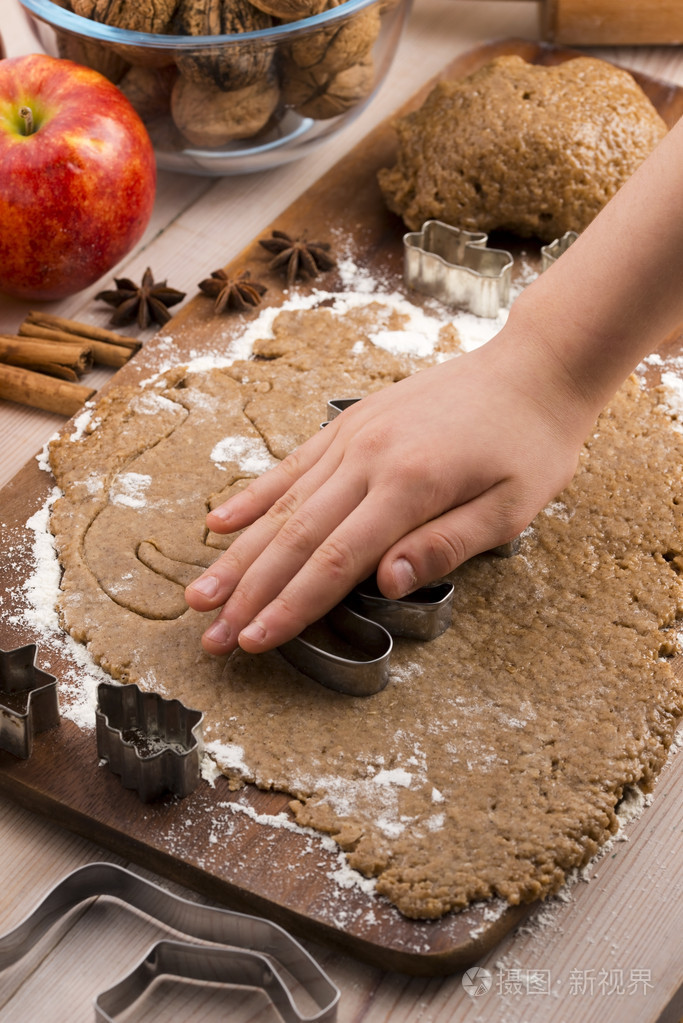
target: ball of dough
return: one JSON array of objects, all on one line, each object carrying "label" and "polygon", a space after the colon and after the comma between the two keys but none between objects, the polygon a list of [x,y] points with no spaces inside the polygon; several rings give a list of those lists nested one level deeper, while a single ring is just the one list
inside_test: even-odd
[{"label": "ball of dough", "polygon": [[397,120],[398,150],[396,166],[379,171],[379,183],[389,209],[399,214],[410,229],[418,230],[426,220],[437,219],[466,230],[504,230],[550,242],[568,230],[582,231],[667,132],[666,125],[630,73],[594,58],[579,57],[551,67],[532,65],[515,55],[496,58],[464,80],[438,82],[420,109]]}]

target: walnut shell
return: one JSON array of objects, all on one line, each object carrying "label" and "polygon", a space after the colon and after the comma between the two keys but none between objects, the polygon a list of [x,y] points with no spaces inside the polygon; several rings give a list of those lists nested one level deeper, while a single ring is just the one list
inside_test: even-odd
[{"label": "walnut shell", "polygon": [[171,98],[171,109],[174,122],[185,138],[196,147],[213,148],[222,146],[232,141],[252,137],[264,128],[278,104],[279,90],[274,78],[270,76],[238,90],[226,91],[214,86],[199,85],[180,75],[176,81]]},{"label": "walnut shell", "polygon": [[272,18],[246,0],[178,0],[174,22],[176,33],[196,36],[228,34],[259,30],[273,25]]},{"label": "walnut shell", "polygon": [[370,94],[375,80],[373,59],[369,58],[332,75],[327,75],[324,68],[303,69],[289,61],[283,71],[282,97],[285,104],[292,107],[304,116],[316,119],[328,119],[344,113]]},{"label": "walnut shell", "polygon": [[131,67],[118,84],[120,89],[128,99],[142,119],[147,122],[170,114],[171,92],[177,76],[177,69],[172,65],[163,68]]},{"label": "walnut shell", "polygon": [[70,0],[74,13],[101,23],[127,30],[154,33],[165,33],[169,28],[174,15],[178,0],[124,0]]},{"label": "walnut shell", "polygon": [[266,13],[286,21],[302,19],[319,13],[326,8],[326,0],[252,0],[253,6]]},{"label": "walnut shell", "polygon": [[[125,30],[145,32],[156,34],[166,34],[171,28],[178,0],[108,0],[71,0],[71,5],[75,13],[92,20]],[[159,67],[172,63],[172,53],[162,50],[154,51],[149,48],[113,43],[112,48],[130,64]]]},{"label": "walnut shell", "polygon": [[[200,85],[215,85],[224,90],[240,89],[267,76],[274,56],[275,44],[235,41],[193,53],[177,55],[176,62],[183,77]],[[211,35],[234,34],[265,29],[273,24],[272,18],[256,8],[246,0],[180,0],[175,21],[178,32],[188,35]]]},{"label": "walnut shell", "polygon": [[112,48],[124,58],[130,65],[152,68],[161,68],[173,65],[174,61],[173,50],[147,48],[124,44],[113,43]]},{"label": "walnut shell", "polygon": [[[301,68],[306,69],[317,68],[330,75],[359,63],[368,55],[379,33],[381,23],[379,7],[375,5],[336,23],[328,28],[322,28],[308,34],[303,34],[287,47],[286,52],[289,59]],[[328,0],[325,9],[331,9],[342,5],[345,0]]]},{"label": "walnut shell", "polygon": [[128,62],[110,46],[97,40],[91,40],[73,35],[59,30],[56,34],[59,57],[71,60],[79,64],[96,70],[117,85],[130,66]]}]

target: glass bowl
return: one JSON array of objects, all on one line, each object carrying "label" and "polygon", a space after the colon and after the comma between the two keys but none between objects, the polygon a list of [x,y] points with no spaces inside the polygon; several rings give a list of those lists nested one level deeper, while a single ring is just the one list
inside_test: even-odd
[{"label": "glass bowl", "polygon": [[[155,24],[152,31],[138,31],[140,10],[160,11],[165,5],[118,5],[136,25],[135,30],[105,24],[73,12],[102,7],[101,0],[20,0],[41,47],[47,52],[94,68],[107,76],[127,95],[148,127],[160,169],[214,176],[263,170],[298,159],[351,122],[370,103],[391,65],[412,0],[257,0],[258,7],[247,0],[168,0],[166,7],[173,11],[169,24]],[[233,33],[212,35],[186,34],[215,25],[226,27],[226,17]],[[283,15],[313,8],[320,12],[286,22]],[[279,17],[264,9],[280,10]]]}]

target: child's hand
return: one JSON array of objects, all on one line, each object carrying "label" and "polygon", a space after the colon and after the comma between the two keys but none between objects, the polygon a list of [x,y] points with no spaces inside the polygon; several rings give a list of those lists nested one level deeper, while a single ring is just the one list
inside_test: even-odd
[{"label": "child's hand", "polygon": [[249,527],[185,592],[190,606],[203,612],[225,605],[202,639],[206,650],[217,655],[232,651],[238,644],[249,652],[262,652],[284,643],[335,605],[361,580],[377,569],[380,590],[394,599],[447,574],[471,556],[514,538],[573,477],[580,446],[597,412],[586,410],[565,373],[541,347],[510,340],[509,327],[481,349],[420,373],[356,403],[276,467],[208,515],[208,528],[224,534]]}]

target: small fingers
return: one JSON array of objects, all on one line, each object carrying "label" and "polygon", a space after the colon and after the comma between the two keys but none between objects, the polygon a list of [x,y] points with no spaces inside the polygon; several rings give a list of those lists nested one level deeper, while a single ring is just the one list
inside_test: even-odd
[{"label": "small fingers", "polygon": [[[248,530],[238,538],[217,560],[186,588],[185,596],[189,606],[198,611],[212,610],[225,603],[249,567],[308,498],[320,488],[333,470],[335,464],[328,460],[318,461],[310,471],[300,476],[291,485],[287,484],[288,476],[302,466],[293,456],[286,476],[277,475],[283,464],[257,480],[244,491],[221,506],[221,517],[224,527],[223,532],[232,532],[249,523],[253,512],[256,519]],[[246,509],[240,507],[240,499],[245,498],[253,488],[255,497],[246,501]],[[271,496],[284,486],[285,490],[268,505]],[[210,528],[215,528],[212,512],[206,521]],[[265,484],[266,478],[272,474],[275,478],[272,484]],[[256,509],[264,503],[266,508],[263,513]],[[234,501],[237,511],[233,514],[230,508]]]},{"label": "small fingers", "polygon": [[[346,577],[355,575],[355,550],[345,548],[336,552],[333,538],[340,521],[344,521],[363,500],[366,491],[359,481],[354,490],[342,474],[338,474],[299,505],[272,530],[265,535],[260,528],[266,519],[276,515],[279,504],[235,543],[234,547],[244,539],[237,559],[227,564],[232,548],[206,573],[187,592],[188,600],[195,609],[208,610],[224,604],[220,614],[204,634],[203,644],[209,653],[225,654],[236,647],[240,632],[262,608],[283,591],[309,560],[327,560],[326,573]],[[202,608],[194,591],[198,588],[200,593],[212,574],[219,579],[218,586],[210,586],[212,593]],[[323,614],[315,600],[311,622]],[[297,625],[292,633],[296,634],[304,625]],[[293,608],[287,615],[288,620],[295,615]],[[342,590],[346,584],[343,580],[339,585]],[[336,572],[331,568],[336,560]]]},{"label": "small fingers", "polygon": [[217,560],[186,588],[185,596],[190,608],[201,611],[213,610],[223,604],[232,594],[247,569],[269,545],[282,527],[295,512],[305,498],[301,493],[301,487],[293,487],[280,497],[268,511],[254,522],[249,530],[236,539]]},{"label": "small fingers", "polygon": [[294,451],[277,465],[254,480],[243,490],[209,512],[206,520],[209,528],[215,532],[223,534],[234,532],[251,524],[268,511],[276,501],[280,498],[315,465],[329,445],[333,435],[332,431],[322,431]]},{"label": "small fingers", "polygon": [[[249,653],[263,652],[278,646],[299,634],[303,628],[317,620],[345,597],[354,586],[374,570],[386,546],[402,535],[412,524],[405,521],[405,509],[388,500],[376,489],[345,516],[336,529],[320,531],[320,544],[283,586],[258,593],[261,599],[243,604],[238,610],[231,600],[222,613],[238,631],[238,644]],[[261,564],[254,564],[254,574],[258,575]],[[249,573],[244,581],[247,587],[250,583]],[[377,521],[383,522],[381,532],[377,527]]]}]

